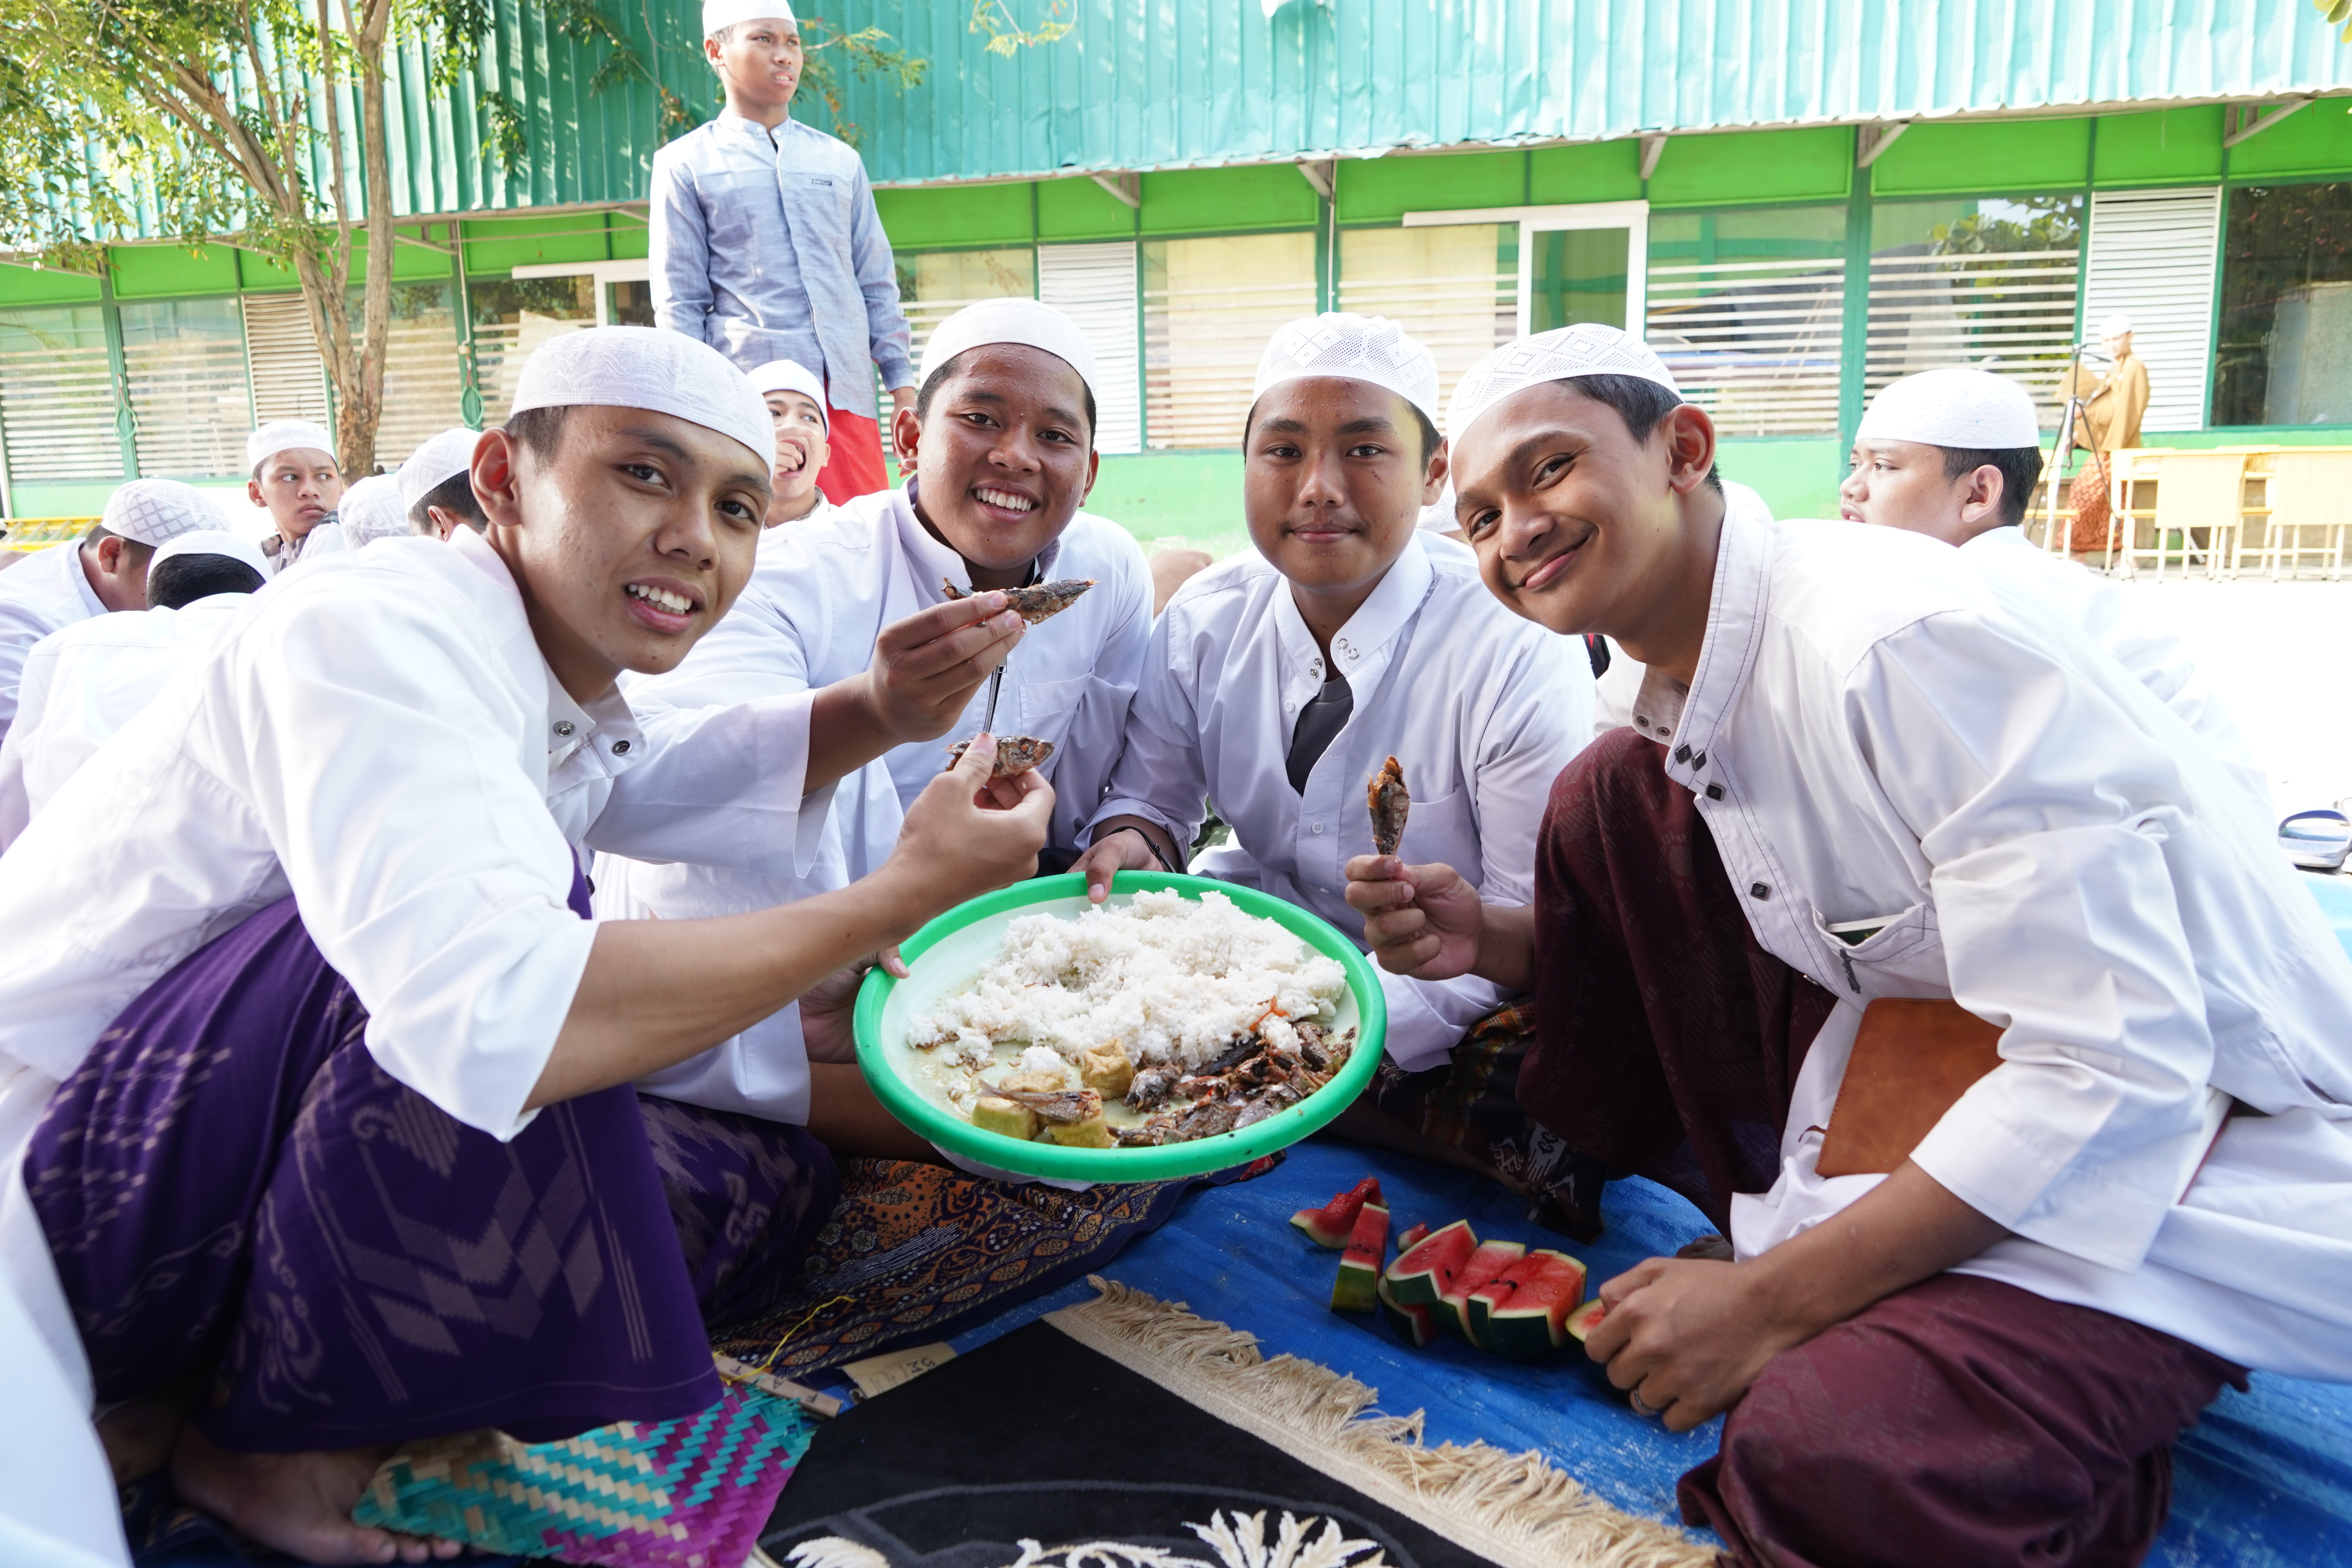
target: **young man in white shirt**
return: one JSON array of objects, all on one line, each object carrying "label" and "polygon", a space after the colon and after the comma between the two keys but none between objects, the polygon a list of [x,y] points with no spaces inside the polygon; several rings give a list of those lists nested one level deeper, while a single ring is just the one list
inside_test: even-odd
[{"label": "young man in white shirt", "polygon": [[[895,437],[907,485],[845,502],[821,519],[765,531],[751,581],[730,616],[671,673],[631,681],[627,695],[652,720],[862,678],[877,655],[903,642],[908,622],[961,601],[950,596],[1061,579],[1092,579],[1095,584],[1053,617],[1026,627],[1007,612],[988,624],[1012,626],[1014,642],[996,678],[940,716],[949,742],[978,732],[992,701],[995,732],[1049,741],[1056,749],[1038,772],[1055,790],[1052,844],[1072,847],[1104,794],[1151,626],[1150,583],[1139,547],[1122,528],[1079,510],[1095,476],[1093,356],[1077,327],[1053,308],[1025,299],[970,306],[940,324],[926,345],[920,401],[898,416]],[[885,745],[879,737],[835,792],[822,843],[799,865],[775,868],[751,864],[598,865],[599,910],[673,918],[755,909],[845,884],[888,858],[904,813],[947,761],[942,742]],[[879,1109],[850,1057],[847,1019],[854,991],[845,984],[769,1018],[733,1042],[647,1082],[661,1095],[806,1125],[841,1152],[929,1157],[929,1149]]]},{"label": "young man in white shirt", "polygon": [[1874,396],[1857,430],[1849,476],[1841,488],[1841,516],[1848,521],[1906,529],[1967,551],[1981,570],[2009,574],[2043,594],[2053,607],[2117,659],[2197,732],[2242,784],[2255,816],[2266,825],[2275,818],[2267,773],[2179,637],[2136,616],[2117,584],[2028,542],[2021,527],[2032,488],[2043,470],[2037,416],[2032,399],[2019,384],[1984,370],[1956,368],[1922,373],[1891,384]]},{"label": "young man in white shirt", "polygon": [[789,359],[772,361],[749,372],[753,384],[761,395],[774,422],[777,447],[775,468],[772,477],[776,490],[766,519],[769,528],[822,518],[833,506],[818,486],[818,477],[829,460],[830,427],[822,378],[803,365]]},{"label": "young man in white shirt", "polygon": [[[163,704],[136,719],[0,859],[0,1249],[68,1365],[77,1333],[100,1400],[132,1400],[189,1500],[305,1561],[422,1561],[425,1544],[352,1524],[348,1510],[390,1443],[491,1426],[527,1440],[702,1411],[718,1398],[705,1325],[763,1310],[790,1282],[832,1199],[831,1161],[800,1132],[636,1095],[632,1081],[709,1047],[960,900],[1030,873],[1052,800],[1039,780],[989,784],[990,741],[908,809],[899,858],[845,891],[717,922],[590,921],[579,858],[598,845],[658,859],[761,843],[782,864],[815,832],[844,746],[932,726],[897,664],[873,679],[640,727],[614,688],[621,670],[667,668],[727,611],[749,574],[768,496],[772,424],[745,378],[707,347],[655,329],[604,328],[555,338],[525,365],[508,426],[482,440],[472,472],[488,532],[383,541],[272,585]],[[992,661],[987,596],[924,621],[960,699]],[[211,1393],[174,1441],[175,1394]]]},{"label": "young man in white shirt", "polygon": [[[1393,754],[1412,798],[1403,841],[1418,858],[1442,859],[1503,902],[1531,899],[1537,830],[1554,779],[1590,737],[1593,679],[1584,650],[1511,616],[1486,593],[1465,548],[1417,527],[1422,510],[1443,487],[1447,459],[1434,426],[1438,374],[1428,352],[1387,319],[1332,312],[1291,322],[1276,332],[1261,360],[1244,436],[1244,501],[1255,550],[1203,571],[1178,590],[1156,625],[1116,771],[1079,863],[1098,902],[1118,870],[1181,870],[1213,799],[1233,841],[1205,851],[1191,868],[1286,898],[1354,932],[1360,922],[1344,901],[1346,862],[1373,847],[1366,784]],[[1517,1109],[1510,1085],[1526,1037],[1515,1018],[1457,1052],[1466,1034],[1511,999],[1511,989],[1469,976],[1432,983],[1385,973],[1388,1068],[1373,1103],[1409,1130],[1527,1190],[1542,1218],[1570,1224],[1553,1206],[1570,1173]],[[1349,1131],[1431,1153],[1357,1116]]]},{"label": "young man in white shirt", "polygon": [[267,510],[274,530],[260,543],[273,575],[298,562],[312,545],[313,531],[334,516],[346,487],[334,455],[332,436],[323,427],[310,421],[282,420],[263,425],[247,437],[248,498],[253,506]]},{"label": "young man in white shirt", "polygon": [[488,522],[471,489],[470,476],[472,455],[480,439],[480,433],[463,426],[447,429],[419,444],[394,476],[410,532],[446,541],[461,525],[481,533]]},{"label": "young man in white shirt", "polygon": [[[1922,1563],[2137,1562],[2162,1523],[2171,1439],[2247,1367],[2352,1380],[2352,963],[2193,732],[2115,660],[2017,585],[1901,531],[1779,523],[1713,489],[1714,431],[1646,348],[1614,329],[1583,324],[1510,344],[1466,374],[1451,410],[1461,511],[1488,587],[1517,612],[1559,633],[1602,630],[1649,668],[1632,726],[1594,743],[1555,789],[1529,909],[1486,905],[1448,868],[1358,859],[1349,891],[1385,965],[1430,978],[1475,973],[1537,989],[1539,1042],[1519,1087],[1530,1114],[1589,1153],[1681,1186],[1728,1233],[1730,1258],[1654,1258],[1606,1283],[1587,1351],[1642,1412],[1685,1431],[1728,1409],[1718,1456],[1683,1479],[1684,1515],[1718,1530],[1732,1563]],[[1866,1054],[1877,1066],[1857,1089],[1845,1068]]]}]

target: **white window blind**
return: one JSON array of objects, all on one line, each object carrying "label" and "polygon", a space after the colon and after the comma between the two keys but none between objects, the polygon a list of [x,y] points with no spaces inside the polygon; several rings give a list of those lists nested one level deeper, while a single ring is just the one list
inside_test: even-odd
[{"label": "white window blind", "polygon": [[394,468],[428,437],[462,423],[462,379],[454,314],[446,284],[397,285],[386,343],[384,381],[375,453],[378,466]]},{"label": "white window blind", "polygon": [[247,295],[243,298],[247,360],[251,374],[253,416],[257,422],[298,418],[327,423],[330,413],[325,374],[302,296],[298,293]]},{"label": "white window blind", "polygon": [[1069,315],[1085,335],[1097,361],[1096,395],[1097,405],[1097,451],[1107,454],[1130,454],[1142,450],[1140,382],[1137,332],[1137,247],[1131,241],[1099,244],[1042,246],[1037,250],[1038,299]]},{"label": "white window blind", "polygon": [[99,306],[0,310],[0,432],[4,430],[11,484],[121,478],[122,474],[110,371],[100,308]]},{"label": "white window blind", "polygon": [[[1517,244],[1516,226],[1480,224],[1350,230],[1340,233],[1339,310],[1395,320],[1433,355],[1439,370],[1441,415],[1460,375],[1482,356],[1517,335],[1517,263],[1502,259],[1502,246]],[[1297,313],[1312,311],[1312,299]]]},{"label": "white window blind", "polygon": [[1650,266],[1647,274],[1646,335],[1689,400],[1707,409],[1722,435],[1732,436],[1834,433],[1838,429],[1844,263],[1810,258]]},{"label": "white window blind", "polygon": [[940,322],[967,306],[992,298],[1035,298],[1036,252],[1026,247],[899,255],[898,268],[902,310],[912,337],[911,356],[919,369],[930,335]]},{"label": "white window blind", "polygon": [[2151,398],[2141,426],[2145,431],[2191,430],[2203,426],[2221,213],[2220,187],[2187,190],[2097,192],[2092,196],[2088,279],[2084,284],[2084,335],[2096,336],[2101,322],[2115,312],[2129,313],[2135,324],[2133,350],[2147,367]]},{"label": "white window blind", "polygon": [[1315,237],[1312,232],[1147,242],[1142,247],[1145,275],[1144,300],[1149,444],[1154,448],[1232,448],[1240,446],[1255,370],[1265,344],[1276,326],[1316,310]]},{"label": "white window blind", "polygon": [[1995,362],[1989,368],[2023,383],[2042,411],[2044,428],[2054,427],[2061,409],[2055,395],[2074,340],[2080,254],[2071,248],[1937,255],[1883,253],[1873,258],[1869,286],[1865,393],[1872,395],[1890,382],[1921,371]]},{"label": "white window blind", "polygon": [[150,476],[231,477],[244,472],[244,438],[252,426],[252,405],[247,385],[244,326],[238,300],[235,297],[122,304],[120,311],[128,394],[136,422],[135,447],[141,473]]}]

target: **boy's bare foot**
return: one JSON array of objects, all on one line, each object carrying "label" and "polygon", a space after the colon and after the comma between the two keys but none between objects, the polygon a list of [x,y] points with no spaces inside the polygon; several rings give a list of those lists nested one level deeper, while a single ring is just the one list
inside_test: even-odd
[{"label": "boy's bare foot", "polygon": [[462,1548],[458,1542],[386,1531],[353,1523],[349,1514],[392,1446],[293,1453],[234,1453],[216,1447],[191,1423],[183,1428],[172,1455],[172,1478],[179,1495],[257,1541],[311,1563],[321,1564],[415,1564],[455,1558]]},{"label": "boy's bare foot", "polygon": [[161,1394],[146,1394],[123,1401],[99,1416],[95,1424],[118,1488],[127,1487],[163,1468],[171,1458],[175,1439],[189,1410],[189,1402]]}]

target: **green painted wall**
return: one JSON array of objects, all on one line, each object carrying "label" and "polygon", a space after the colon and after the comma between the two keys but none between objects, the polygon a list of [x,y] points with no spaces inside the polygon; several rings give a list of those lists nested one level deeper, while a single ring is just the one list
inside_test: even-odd
[{"label": "green painted wall", "polygon": [[0,307],[49,304],[92,303],[102,299],[102,286],[98,277],[13,264],[0,264]]},{"label": "green painted wall", "polygon": [[1342,223],[1396,223],[1407,211],[1517,205],[1528,201],[1528,153],[1512,152],[1416,155],[1394,154],[1375,160],[1345,161],[1339,165],[1336,181],[1338,216]]},{"label": "green painted wall", "polygon": [[2220,180],[2224,170],[2223,107],[2216,105],[2135,114],[2102,116],[2098,119],[2093,164],[2095,183],[2105,186]]},{"label": "green painted wall", "polygon": [[1135,232],[1136,209],[1130,208],[1090,178],[1079,177],[1041,182],[1036,184],[1037,237],[1043,241],[1088,241],[1130,237]]},{"label": "green painted wall", "polygon": [[1657,205],[1715,205],[1846,196],[1852,185],[1854,133],[1847,127],[1670,138],[1664,149],[1648,187],[1649,199]]},{"label": "green painted wall", "polygon": [[2322,100],[2230,151],[2229,174],[2234,178],[2326,174],[2352,168],[2352,116],[2344,99]]},{"label": "green painted wall", "polygon": [[1141,231],[1148,235],[1311,227],[1321,220],[1321,199],[1295,164],[1269,165],[1144,174],[1141,177]]},{"label": "green painted wall", "polygon": [[1528,153],[1528,199],[1532,204],[1546,205],[1637,199],[1643,195],[1638,139],[1606,142],[1538,149]]},{"label": "green painted wall", "polygon": [[2082,186],[2088,174],[2092,121],[2086,119],[1914,124],[1871,167],[1875,195],[1975,194]]},{"label": "green painted wall", "polygon": [[1034,237],[1032,184],[1024,182],[929,189],[881,189],[875,193],[878,215],[895,247],[909,249],[982,247],[1031,243]]}]

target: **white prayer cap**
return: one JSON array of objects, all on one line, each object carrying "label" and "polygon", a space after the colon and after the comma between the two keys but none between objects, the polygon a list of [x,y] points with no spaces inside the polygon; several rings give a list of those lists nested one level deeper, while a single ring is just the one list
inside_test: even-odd
[{"label": "white prayer cap", "polygon": [[1292,321],[1276,331],[1261,358],[1253,387],[1253,405],[1271,388],[1290,380],[1329,376],[1364,381],[1394,392],[1421,411],[1434,426],[1439,418],[1437,369],[1430,351],[1405,334],[1401,324],[1383,317],[1333,311]]},{"label": "white prayer cap", "polygon": [[175,480],[141,478],[120,485],[106,502],[100,522],[110,533],[156,548],[176,536],[195,531],[218,529],[222,516],[190,486]]},{"label": "white prayer cap", "polygon": [[770,18],[798,24],[787,0],[703,0],[702,16],[703,36],[707,38],[726,28],[749,21]]},{"label": "white prayer cap", "polygon": [[181,556],[205,554],[220,556],[242,562],[265,578],[268,575],[268,564],[257,546],[248,540],[215,528],[205,528],[180,533],[157,550],[150,563],[150,574],[167,561]]},{"label": "white prayer cap", "polygon": [[765,363],[749,373],[754,389],[763,396],[771,393],[787,391],[801,394],[814,401],[824,417],[829,433],[830,416],[824,382],[818,374],[793,360],[782,359]]},{"label": "white prayer cap", "polygon": [[1631,376],[1650,381],[1680,397],[1680,392],[1663,362],[1648,346],[1621,329],[1597,323],[1580,323],[1524,337],[1493,351],[1472,366],[1456,384],[1449,408],[1445,433],[1457,446],[1475,421],[1498,404],[1528,385],[1580,376],[1606,374]]},{"label": "white prayer cap", "polygon": [[1902,378],[1884,387],[1874,398],[1856,429],[1856,441],[1881,439],[1922,443],[1949,448],[1976,450],[2024,448],[2040,445],[2039,418],[2031,395],[2015,382],[1984,370],[1962,367],[1934,370]]},{"label": "white prayer cap", "polygon": [[918,384],[926,384],[936,371],[960,354],[976,347],[1003,343],[1032,347],[1058,357],[1072,366],[1099,400],[1095,358],[1092,348],[1077,325],[1060,310],[1034,300],[1015,297],[983,300],[966,307],[940,322],[925,344]]},{"label": "white prayer cap", "polygon": [[360,479],[346,490],[336,514],[347,545],[355,550],[379,538],[405,535],[411,532],[406,508],[402,503],[400,484],[394,476],[375,475]]},{"label": "white prayer cap", "polygon": [[469,471],[473,453],[481,433],[461,426],[440,432],[417,447],[396,472],[399,503],[404,516],[430,492],[458,474]]},{"label": "white prayer cap", "polygon": [[324,426],[304,420],[278,420],[263,425],[247,437],[246,448],[247,472],[257,476],[260,467],[273,456],[292,449],[316,449],[332,456],[336,449],[332,436]]},{"label": "white prayer cap", "polygon": [[2135,322],[2127,313],[2118,312],[2110,315],[2101,322],[2099,331],[2102,339],[2111,339],[2130,334],[2135,331]]},{"label": "white prayer cap", "polygon": [[773,424],[762,400],[745,375],[716,350],[678,331],[640,326],[609,326],[579,330],[550,338],[533,352],[521,368],[510,413],[538,408],[587,405],[638,408],[673,416],[736,439],[758,457],[763,472],[773,464]]}]

